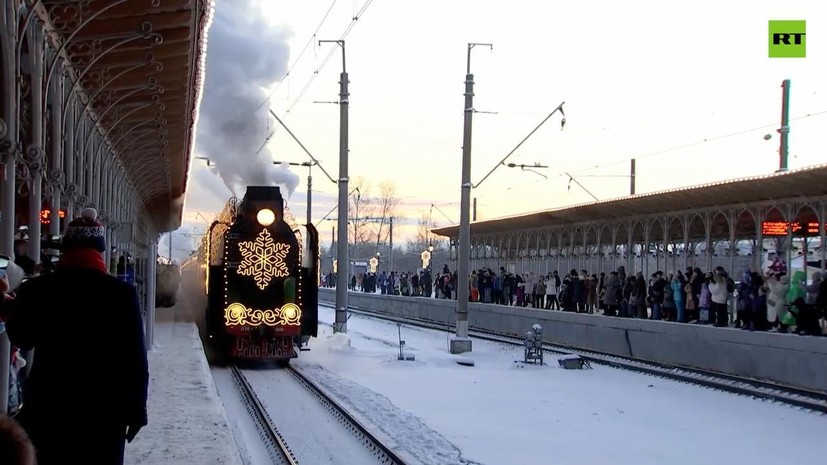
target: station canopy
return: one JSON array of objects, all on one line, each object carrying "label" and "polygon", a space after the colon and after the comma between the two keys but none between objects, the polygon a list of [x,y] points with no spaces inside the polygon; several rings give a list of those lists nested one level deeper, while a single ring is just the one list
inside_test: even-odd
[{"label": "station canopy", "polygon": [[[754,238],[758,227],[755,219],[748,210],[749,206],[792,200],[805,204],[807,200],[827,196],[827,163],[794,170],[637,195],[475,222],[471,224],[471,236],[518,232],[558,227],[574,227],[581,225],[589,230],[587,241],[594,244],[596,240],[596,231],[604,224],[647,218],[672,218],[667,226],[667,239],[683,241],[683,225],[675,217],[686,214],[690,225],[690,241],[702,240],[705,236],[704,219],[697,213],[721,207],[710,218],[712,236],[722,238],[729,237],[730,222],[724,212],[728,209],[736,210],[734,224],[737,238]],[[786,219],[784,212],[770,207],[764,217],[763,229],[781,224],[782,230],[790,221],[802,226],[792,227],[797,232],[805,232],[808,224],[813,227],[812,235],[818,235],[817,212],[805,206]],[[459,225],[432,229],[435,234],[456,238],[459,234]],[[638,242],[643,241],[643,228],[636,224],[632,240]],[[653,229],[650,238],[653,242],[663,240],[662,229]],[[620,243],[626,242],[626,232],[620,231],[616,240]],[[603,244],[607,242],[607,235],[603,234]]]},{"label": "station canopy", "polygon": [[[157,231],[171,230],[180,226],[203,78],[207,28],[212,16],[212,2],[208,0],[41,0],[35,3],[36,12],[44,22],[53,43],[62,44],[61,53],[71,66],[66,71],[82,93],[82,103],[95,119],[110,148],[135,184]],[[47,72],[51,63],[46,61]]]}]

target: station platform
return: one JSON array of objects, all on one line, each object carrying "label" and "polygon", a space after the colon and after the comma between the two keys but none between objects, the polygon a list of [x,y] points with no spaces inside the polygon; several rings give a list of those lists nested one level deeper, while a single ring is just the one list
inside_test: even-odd
[{"label": "station platform", "polygon": [[135,440],[126,446],[125,464],[130,465],[219,465],[243,465],[222,401],[218,395],[203,349],[196,325],[183,316],[183,309],[174,307],[167,309],[158,308],[156,314],[155,343],[148,354],[150,378],[148,401],[148,425],[141,430]]}]

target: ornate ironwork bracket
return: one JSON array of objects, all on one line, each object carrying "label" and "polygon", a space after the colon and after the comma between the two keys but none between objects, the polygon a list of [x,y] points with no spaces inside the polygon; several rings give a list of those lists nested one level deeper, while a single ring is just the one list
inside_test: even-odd
[{"label": "ornate ironwork bracket", "polygon": [[[87,113],[92,104],[101,96],[108,86],[122,77],[127,74],[137,70],[144,66],[155,65],[156,72],[163,72],[163,63],[155,61],[154,53],[148,51],[145,56],[145,62],[130,67],[125,69],[110,79],[98,88],[94,95],[90,97],[81,112],[81,114]],[[80,83],[82,79],[78,78],[73,84],[72,88],[66,96],[63,108],[63,130],[65,133],[68,109],[70,108],[69,101],[77,87]]]},{"label": "ornate ironwork bracket", "polygon": [[[87,72],[102,58],[114,50],[124,45],[139,39],[152,39],[157,44],[163,43],[163,36],[157,32],[153,32],[153,28],[151,22],[144,22],[140,33],[135,34],[122,39],[101,52],[91,60],[83,71],[78,77],[78,81],[82,79]],[[62,52],[65,51],[79,31],[80,31],[96,17],[113,7],[125,2],[126,0],[113,1],[113,2],[100,10],[93,15],[76,29],[72,33],[60,46],[46,73],[45,80],[44,89],[48,89],[50,82],[56,68]],[[47,94],[44,92],[44,105],[45,103]],[[90,52],[95,47],[90,46]],[[72,62],[76,65],[79,63]]]}]

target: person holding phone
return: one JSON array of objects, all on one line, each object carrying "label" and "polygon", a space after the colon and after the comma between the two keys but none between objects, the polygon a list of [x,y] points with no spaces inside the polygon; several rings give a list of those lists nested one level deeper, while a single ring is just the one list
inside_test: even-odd
[{"label": "person holding phone", "polygon": [[[136,288],[109,275],[102,253],[106,250],[105,228],[97,219],[97,211],[85,208],[79,217],[70,223],[63,238],[61,258],[54,273],[33,277],[18,287],[12,300],[4,302],[7,313],[6,329],[11,342],[23,350],[36,349],[24,390],[25,400],[17,418],[30,437],[37,451],[37,460],[40,465],[60,463],[104,463],[114,465],[123,464],[126,441],[130,443],[147,423],[148,366],[142,319]],[[81,346],[94,346],[96,354],[96,368],[83,371],[77,348]]]}]

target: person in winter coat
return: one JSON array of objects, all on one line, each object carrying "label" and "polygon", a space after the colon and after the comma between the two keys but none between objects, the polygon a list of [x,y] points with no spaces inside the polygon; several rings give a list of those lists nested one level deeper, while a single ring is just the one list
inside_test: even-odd
[{"label": "person in winter coat", "polygon": [[765,285],[758,288],[757,293],[751,303],[752,307],[745,328],[750,331],[765,331],[767,328],[766,316],[767,312],[767,294],[769,290]]},{"label": "person in winter coat", "polygon": [[729,296],[729,292],[727,288],[727,280],[728,276],[722,267],[716,267],[713,271],[713,276],[712,281],[709,286],[709,290],[711,294],[712,308],[714,315],[714,325],[717,327],[727,327],[729,318],[728,313],[727,303]]},{"label": "person in winter coat", "polygon": [[806,288],[807,295],[806,299],[806,303],[810,305],[815,305],[818,297],[819,291],[822,281],[821,272],[817,271],[812,274],[811,279],[811,284],[807,285]]},{"label": "person in winter coat", "polygon": [[677,319],[677,310],[674,297],[674,294],[671,288],[671,283],[675,276],[672,273],[668,273],[666,279],[666,285],[664,293],[663,306],[663,316],[666,320],[675,322]]},{"label": "person in winter coat", "polygon": [[767,320],[770,325],[778,326],[781,331],[787,330],[784,326],[780,326],[782,317],[786,312],[786,296],[789,289],[789,276],[781,274],[781,275],[776,274],[768,277],[767,282],[769,293],[767,297]]},{"label": "person in winter coat", "polygon": [[638,272],[636,275],[630,302],[634,307],[634,312],[632,313],[636,318],[643,319],[648,319],[647,296],[647,285],[642,273]]},{"label": "person in winter coat", "polygon": [[743,274],[740,282],[737,286],[736,313],[736,327],[745,328],[747,320],[749,319],[747,315],[752,309],[752,300],[755,295],[755,291],[754,284],[752,280],[752,273],[747,268]]},{"label": "person in winter coat", "polygon": [[616,316],[618,308],[618,297],[621,293],[620,290],[622,283],[619,279],[617,271],[612,271],[604,283],[606,290],[604,298],[604,302],[606,306],[605,315],[608,316]]},{"label": "person in winter coat", "polygon": [[634,276],[628,276],[625,281],[622,288],[622,298],[619,316],[625,318],[629,318],[633,317],[635,313],[634,306],[634,301],[633,297],[636,280]]},{"label": "person in winter coat", "polygon": [[[32,278],[18,287],[13,300],[4,303],[8,308],[7,331],[11,342],[24,350],[36,349],[24,390],[25,402],[17,418],[31,439],[37,451],[37,462],[41,465],[77,463],[123,464],[125,442],[131,442],[147,421],[148,368],[143,326],[136,287],[109,275],[102,253],[106,250],[105,228],[97,219],[97,211],[88,208],[69,224],[62,240],[63,252],[55,273]],[[94,345],[97,369],[83,371],[79,376],[78,344]]]},{"label": "person in winter coat", "polygon": [[668,294],[671,292],[676,312],[675,318],[670,321],[686,322],[686,308],[684,302],[684,285],[680,273],[678,273],[671,277],[668,283],[668,288],[666,292]]},{"label": "person in winter coat", "polygon": [[585,288],[586,294],[585,311],[588,313],[594,313],[595,308],[598,302],[598,281],[596,276],[582,276],[581,278],[583,281]]},{"label": "person in winter coat", "polygon": [[698,307],[699,311],[699,322],[704,324],[709,323],[713,320],[712,316],[712,309],[711,292],[709,288],[712,281],[711,273],[703,281],[701,285],[701,289],[699,297],[699,303]]},{"label": "person in winter coat", "polygon": [[806,273],[803,271],[797,271],[793,273],[789,288],[787,292],[786,299],[789,311],[784,314],[780,322],[788,327],[796,325],[798,316],[807,309],[804,308],[807,294],[805,289],[806,283]]}]

